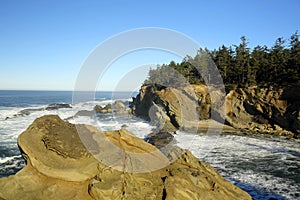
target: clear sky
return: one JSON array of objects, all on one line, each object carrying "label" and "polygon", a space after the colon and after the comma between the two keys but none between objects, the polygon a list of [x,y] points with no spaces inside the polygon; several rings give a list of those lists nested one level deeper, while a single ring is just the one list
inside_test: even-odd
[{"label": "clear sky", "polygon": [[[238,44],[242,35],[248,37],[250,48],[259,44],[263,45],[272,46],[275,40],[279,37],[289,38],[296,30],[300,30],[300,0],[251,0],[247,1],[239,0],[232,1],[226,0],[163,1],[143,1],[87,0],[83,1],[59,0],[28,1],[18,0],[0,0],[0,89],[27,89],[50,90],[72,90],[81,66],[84,61],[95,47],[108,38],[119,33],[130,29],[146,27],[161,27],[176,30],[192,38],[202,46],[211,49],[217,48],[223,44],[227,45]],[[122,64],[122,59],[115,63],[123,67],[123,74],[135,65],[166,63],[173,59],[178,61],[182,59],[170,54],[150,52],[126,58]],[[99,81],[101,90],[114,90],[118,77],[112,77],[120,70],[116,66],[107,77]],[[133,58],[141,62],[132,62]],[[126,85],[121,89],[126,90]]]}]

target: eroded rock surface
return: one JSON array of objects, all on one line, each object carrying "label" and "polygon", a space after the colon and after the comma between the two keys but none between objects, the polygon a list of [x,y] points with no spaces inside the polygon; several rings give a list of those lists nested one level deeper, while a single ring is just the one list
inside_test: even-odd
[{"label": "eroded rock surface", "polygon": [[[54,115],[38,118],[19,136],[18,143],[25,159],[27,160],[27,165],[15,175],[0,179],[0,198],[8,200],[21,199],[27,200],[38,199],[59,199],[70,200],[76,199],[80,200],[101,199],[170,199],[252,199],[247,193],[227,181],[210,166],[194,157],[189,151],[176,148],[171,157],[180,152],[179,158],[172,163],[168,163],[169,159],[154,146],[136,137],[124,129],[113,131],[100,132],[94,127],[83,125],[76,126],[62,120]],[[154,171],[150,168],[161,163],[166,164]],[[145,171],[141,173],[134,173],[141,168]],[[104,164],[110,161],[115,162],[111,165]],[[86,146],[83,145],[82,140]]]},{"label": "eroded rock surface", "polygon": [[[132,110],[134,114],[148,119],[154,116],[155,122],[162,126],[161,131],[166,131],[173,132],[175,128],[190,132],[199,132],[203,131],[203,121],[210,119],[221,122],[226,122],[226,124],[239,130],[255,133],[265,133],[275,135],[281,135],[291,137],[300,137],[300,89],[296,87],[276,88],[259,88],[255,87],[243,88],[238,88],[230,91],[226,96],[217,88],[209,88],[203,85],[195,85],[178,88],[165,87],[159,88],[150,85],[146,85],[141,87],[139,95],[134,100],[132,106]],[[218,126],[224,130],[230,130],[229,126],[223,126],[217,123],[211,123]],[[150,112],[152,108],[159,107],[155,115]]]},{"label": "eroded rock surface", "polygon": [[275,89],[271,87],[269,88],[264,88],[260,89],[256,87],[252,87],[250,88],[239,88],[229,92],[226,98],[226,106],[227,110],[226,119],[231,125],[237,128],[251,131],[261,133],[280,135],[292,137],[300,137],[300,120],[299,116],[300,110],[300,88],[283,88]]}]

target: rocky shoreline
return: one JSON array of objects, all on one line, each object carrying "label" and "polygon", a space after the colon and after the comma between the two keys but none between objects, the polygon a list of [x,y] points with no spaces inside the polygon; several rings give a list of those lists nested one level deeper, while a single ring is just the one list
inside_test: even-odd
[{"label": "rocky shoreline", "polygon": [[300,88],[296,87],[276,88],[271,87],[267,88],[250,87],[248,88],[237,88],[228,92],[225,97],[219,88],[209,88],[203,85],[194,85],[174,88],[168,87],[159,87],[151,85],[145,85],[141,87],[140,92],[137,97],[133,99],[132,107],[132,111],[135,115],[140,116],[159,124],[160,130],[164,131],[173,132],[177,130],[181,130],[189,132],[204,132],[211,128],[217,128],[222,131],[238,131],[249,134],[264,134],[294,138],[300,138]]},{"label": "rocky shoreline", "polygon": [[[298,88],[239,88],[229,91],[224,97],[218,88],[211,88],[201,85],[194,85],[187,87],[169,88],[144,85],[129,107],[124,102],[118,101],[102,107],[98,105],[92,110],[83,110],[78,112],[72,117],[101,115],[109,113],[138,116],[148,120],[157,128],[143,140],[134,136],[124,128],[114,131],[99,132],[96,128],[88,125],[76,125],[68,123],[68,119],[62,120],[57,116],[46,116],[38,118],[18,137],[18,144],[21,152],[26,161],[26,166],[15,175],[0,179],[0,199],[146,199],[252,199],[247,193],[227,181],[207,163],[198,160],[188,151],[176,147],[174,136],[178,130],[192,133],[247,134],[263,134],[296,138],[300,138],[300,92]],[[147,153],[151,158],[135,157],[135,153]],[[54,107],[56,109],[70,107],[63,105]],[[83,145],[82,140],[88,139],[88,145]],[[111,145],[98,141],[110,141]],[[111,143],[119,148],[112,149]],[[80,133],[85,135],[82,139]],[[168,149],[171,146],[175,148]]]},{"label": "rocky shoreline", "polygon": [[[187,150],[178,150],[181,156],[173,162],[159,169],[142,173],[137,173],[121,170],[125,167],[132,169],[139,169],[140,163],[136,161],[128,165],[127,160],[133,161],[132,153],[147,153],[155,157],[149,160],[147,165],[157,163],[152,160],[157,159],[164,161],[169,160],[166,156],[158,151],[156,147],[134,136],[124,129],[116,131],[99,132],[96,128],[86,125],[75,125],[61,120],[58,116],[50,115],[36,119],[18,138],[18,144],[23,156],[27,160],[27,165],[15,175],[0,179],[0,199],[76,199],[80,200],[87,199],[252,199],[247,193],[227,181],[208,164],[197,159]],[[118,160],[115,156],[106,155],[105,159],[112,161],[117,161],[114,165],[108,166],[99,161],[99,156],[102,152],[111,151],[103,142],[94,139],[100,135],[105,136],[106,140],[117,146],[123,152]],[[91,139],[87,149],[82,143],[77,132],[78,128],[86,137]]]}]

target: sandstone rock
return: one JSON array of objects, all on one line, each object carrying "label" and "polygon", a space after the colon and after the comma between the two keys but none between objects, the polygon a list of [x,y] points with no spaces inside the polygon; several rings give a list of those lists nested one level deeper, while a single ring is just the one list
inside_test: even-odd
[{"label": "sandstone rock", "polygon": [[68,181],[85,181],[96,175],[98,162],[86,149],[82,143],[77,132],[75,125],[63,121],[57,116],[47,116],[36,119],[34,123],[28,127],[26,131],[21,134],[18,138],[18,144],[27,161],[40,172],[45,175],[50,177]]},{"label": "sandstone rock", "polygon": [[[281,88],[277,89],[271,88],[263,88],[259,89],[255,87],[249,88],[240,88],[230,91],[226,98],[226,108],[227,112],[226,117],[226,121],[235,128],[242,129],[246,129],[262,133],[281,135],[292,137],[299,137],[300,129],[300,121],[296,116],[300,109],[300,101],[295,99],[295,96],[290,95],[290,92],[296,90],[293,88]],[[268,125],[266,127],[262,125]]]},{"label": "sandstone rock", "polygon": [[153,102],[151,107],[149,111],[149,115],[151,123],[151,125],[155,126],[156,127],[154,131],[157,132],[174,132],[177,130],[171,122],[169,117],[163,107],[158,105]]},{"label": "sandstone rock", "polygon": [[[40,199],[88,200],[93,199],[232,199],[252,199],[247,193],[227,181],[210,166],[194,157],[188,150],[174,150],[173,156],[180,152],[179,159],[172,163],[165,163],[170,160],[153,146],[134,136],[126,130],[100,132],[94,127],[83,125],[76,126],[63,121],[58,116],[45,116],[35,120],[19,137],[18,143],[27,162],[26,166],[15,175],[0,179],[0,198],[8,200],[21,199],[27,200]],[[152,165],[159,165],[159,163],[165,164],[156,170],[151,170]],[[141,166],[147,170],[142,173],[135,173]],[[114,161],[114,165],[106,165],[107,161]],[[86,144],[87,148],[83,147],[82,140]],[[93,152],[94,158],[89,152]]]},{"label": "sandstone rock", "polygon": [[97,113],[112,113],[112,105],[111,104],[107,104],[107,105],[104,106],[106,107],[99,106],[101,105],[97,105],[94,107],[94,111]]},{"label": "sandstone rock", "polygon": [[0,199],[11,200],[42,200],[46,199],[53,200],[59,199],[70,200],[94,200],[88,193],[88,189],[89,181],[75,182],[66,181],[44,175],[37,171],[29,162],[24,168],[15,175],[0,179]]},{"label": "sandstone rock", "polygon": [[[300,103],[299,99],[300,89],[295,87],[277,88],[259,88],[255,87],[243,88],[236,88],[230,91],[225,98],[219,88],[209,88],[203,85],[196,85],[174,88],[167,87],[157,89],[153,86],[149,85],[141,86],[140,94],[133,100],[132,111],[135,115],[144,117],[149,120],[149,111],[153,107],[161,106],[160,110],[164,110],[164,114],[156,114],[156,117],[164,120],[156,120],[159,128],[163,128],[162,123],[171,124],[172,129],[179,129],[190,132],[195,132],[202,131],[197,124],[202,123],[201,121],[209,119],[213,119],[220,122],[224,122],[233,127],[245,131],[288,136],[289,137],[300,137]],[[277,127],[278,125],[282,130]]]},{"label": "sandstone rock", "polygon": [[160,170],[149,173],[140,173],[132,174],[124,173],[110,169],[105,168],[101,169],[101,173],[93,180],[90,186],[89,192],[93,198],[98,199],[162,199],[213,199],[252,199],[249,195],[225,180],[212,168],[207,164],[199,161],[187,150],[182,156],[182,157],[170,165]]},{"label": "sandstone rock", "polygon": [[[143,86],[140,91],[140,94],[134,99],[133,104],[133,113],[139,116],[146,117],[144,118],[148,119],[152,116],[156,116],[148,112],[152,110],[157,110],[156,117],[163,120],[155,120],[159,125],[157,126],[163,128],[162,122],[167,125],[168,129],[160,129],[163,131],[168,131],[172,130],[180,129],[183,125],[191,127],[195,122],[199,121],[200,117],[205,118],[211,114],[203,112],[209,112],[211,106],[205,106],[199,107],[198,97],[195,94],[194,90],[192,86],[181,87],[177,88],[164,88],[160,90],[155,90],[153,86]],[[203,102],[207,99],[210,99],[205,96]],[[201,116],[199,115],[199,111],[201,111]],[[197,127],[194,127],[195,131],[196,131]]]},{"label": "sandstone rock", "polygon": [[97,113],[100,113],[103,108],[102,106],[98,105],[96,105],[93,110]]}]

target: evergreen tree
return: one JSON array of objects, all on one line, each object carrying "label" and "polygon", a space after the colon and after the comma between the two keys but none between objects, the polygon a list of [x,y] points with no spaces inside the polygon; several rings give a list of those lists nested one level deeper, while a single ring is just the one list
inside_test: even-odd
[{"label": "evergreen tree", "polygon": [[[257,46],[251,51],[248,47],[248,42],[245,36],[241,36],[241,43],[234,46],[234,51],[230,45],[230,47],[222,46],[216,50],[210,51],[207,49],[199,49],[195,57],[186,56],[181,63],[176,63],[172,61],[167,65],[158,66],[157,69],[150,69],[148,80],[145,81],[146,84],[155,84],[167,86],[180,86],[188,84],[202,84],[206,83],[211,84],[222,84],[215,80],[219,80],[218,75],[220,73],[226,86],[232,87],[232,84],[244,87],[255,85],[265,86],[266,85],[275,85],[296,83],[300,84],[300,45],[298,31],[290,37],[290,43],[288,47],[285,46],[285,40],[281,37],[276,40],[274,46],[270,49],[266,46]],[[216,64],[218,68],[218,72],[214,71],[213,64]]]},{"label": "evergreen tree", "polygon": [[[290,38],[290,53],[287,70],[288,72],[287,74],[289,77],[290,82],[299,82],[300,78],[300,44],[298,32],[295,32]],[[287,80],[287,77],[286,78]]]},{"label": "evergreen tree", "polygon": [[270,69],[268,59],[269,50],[268,50],[267,46],[259,46],[259,45],[255,47],[251,54],[251,62],[252,70],[251,81],[252,85],[256,83],[256,84],[261,83],[259,84],[264,84],[270,80],[269,71]]},{"label": "evergreen tree", "polygon": [[283,38],[278,38],[275,43],[270,52],[270,72],[269,72],[271,76],[269,81],[272,81],[272,79],[274,83],[281,83],[282,81],[283,76],[286,74],[285,67],[287,65],[288,57],[287,51],[285,51],[285,47],[284,44],[285,42]]},{"label": "evergreen tree", "polygon": [[233,62],[233,52],[231,48],[228,48],[223,45],[217,51],[215,50],[213,54],[213,57],[214,61],[219,69],[224,82],[229,82],[231,81],[233,76],[234,76],[234,70],[232,70]]},{"label": "evergreen tree", "polygon": [[235,83],[243,85],[243,86],[248,84],[249,74],[250,56],[250,50],[247,46],[248,44],[247,40],[245,36],[243,36],[239,39],[241,39],[241,43],[237,46],[235,46],[235,66],[236,76],[237,80],[235,80]]}]

